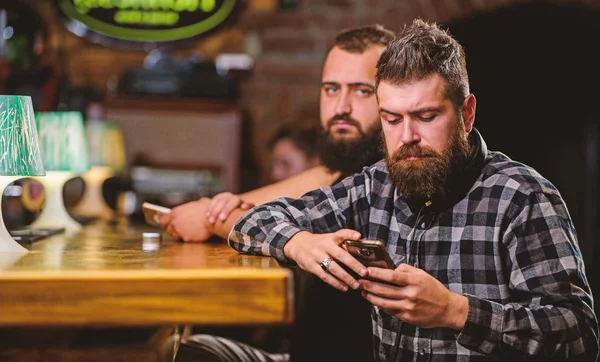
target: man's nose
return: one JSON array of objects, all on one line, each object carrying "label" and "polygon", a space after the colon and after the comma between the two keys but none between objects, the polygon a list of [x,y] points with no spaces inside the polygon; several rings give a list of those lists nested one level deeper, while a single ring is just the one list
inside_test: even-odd
[{"label": "man's nose", "polygon": [[403,126],[402,133],[401,142],[404,144],[418,143],[420,140],[420,135],[418,131],[418,122],[415,121],[407,117],[402,123],[402,128]]},{"label": "man's nose", "polygon": [[335,113],[339,115],[344,114],[350,114],[352,111],[352,107],[350,94],[346,91],[342,91],[338,99],[336,104]]}]

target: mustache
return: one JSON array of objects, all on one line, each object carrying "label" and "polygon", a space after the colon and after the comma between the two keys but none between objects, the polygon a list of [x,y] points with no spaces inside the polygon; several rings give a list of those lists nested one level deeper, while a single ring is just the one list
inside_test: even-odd
[{"label": "mustache", "polygon": [[398,161],[406,159],[411,157],[426,158],[435,158],[440,156],[440,154],[434,150],[426,147],[422,147],[416,144],[407,144],[398,149],[393,155],[392,158],[394,161]]},{"label": "mustache", "polygon": [[361,130],[361,128],[359,122],[352,118],[347,114],[340,114],[332,117],[327,123],[327,129],[330,129],[336,121],[343,121]]}]

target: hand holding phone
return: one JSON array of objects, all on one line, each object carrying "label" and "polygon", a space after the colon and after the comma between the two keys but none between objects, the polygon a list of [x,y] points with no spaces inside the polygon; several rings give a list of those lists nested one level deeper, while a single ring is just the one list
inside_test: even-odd
[{"label": "hand holding phone", "polygon": [[384,243],[378,240],[346,240],[344,243],[346,250],[356,259],[364,265],[368,267],[372,266],[382,268],[395,269],[394,263],[386,249]]},{"label": "hand holding phone", "polygon": [[142,205],[143,214],[146,222],[151,225],[160,227],[160,217],[169,213],[170,213],[171,209],[166,207],[161,206],[146,202],[145,201]]}]

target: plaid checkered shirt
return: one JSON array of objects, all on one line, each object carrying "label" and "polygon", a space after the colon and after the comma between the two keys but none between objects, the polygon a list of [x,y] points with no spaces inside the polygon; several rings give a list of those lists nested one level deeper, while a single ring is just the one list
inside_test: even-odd
[{"label": "plaid checkered shirt", "polygon": [[303,230],[318,234],[335,232],[343,228],[358,230],[364,238],[383,241],[395,264],[408,263],[426,271],[453,292],[467,296],[469,308],[466,323],[461,331],[444,328],[419,328],[394,318],[375,306],[372,311],[375,359],[383,361],[472,361],[535,359],[545,361],[572,358],[577,361],[595,361],[598,353],[598,326],[575,230],[566,206],[556,188],[533,169],[517,162],[498,152],[488,152],[481,173],[464,197],[445,209],[411,206],[400,196],[390,180],[385,163],[381,161],[330,187],[324,187],[306,194],[300,199],[281,198],[254,208],[236,223],[229,237],[229,244],[240,253],[271,256],[283,263],[292,263],[283,254],[284,244],[298,232]]}]

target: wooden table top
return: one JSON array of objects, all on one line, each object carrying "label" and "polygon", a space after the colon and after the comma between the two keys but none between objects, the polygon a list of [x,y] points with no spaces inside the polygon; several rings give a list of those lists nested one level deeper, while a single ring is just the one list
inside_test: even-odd
[{"label": "wooden table top", "polygon": [[293,317],[293,294],[292,273],[270,258],[240,255],[223,242],[195,244],[181,243],[165,238],[159,243],[142,241],[142,232],[158,230],[121,224],[112,226],[91,225],[73,236],[59,235],[36,242],[27,247],[30,251],[25,255],[0,253],[0,326],[134,326],[183,324],[206,325],[230,325],[290,323]]}]

